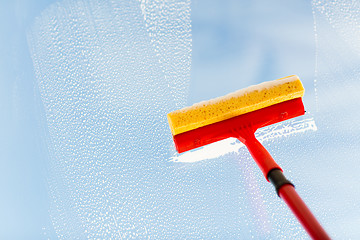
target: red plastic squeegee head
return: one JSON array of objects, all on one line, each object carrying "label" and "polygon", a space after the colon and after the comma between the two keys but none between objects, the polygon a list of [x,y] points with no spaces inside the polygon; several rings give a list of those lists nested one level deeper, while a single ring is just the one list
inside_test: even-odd
[{"label": "red plastic squeegee head", "polygon": [[296,98],[264,108],[205,126],[172,136],[177,150],[180,153],[204,146],[205,145],[231,137],[237,138],[246,146],[267,180],[271,182],[275,187],[277,193],[285,202],[289,207],[308,233],[314,239],[330,239],[325,231],[312,213],[296,192],[293,184],[285,178],[279,165],[274,160],[269,153],[255,137],[255,133],[257,129],[286,120],[303,115],[305,112],[303,103],[301,98]]},{"label": "red plastic squeegee head", "polygon": [[[258,144],[253,142],[254,141],[258,142],[254,136],[255,131],[260,128],[299,116],[304,115],[305,112],[301,97],[277,104],[258,110],[234,117],[229,119],[205,126],[186,132],[173,136],[177,151],[180,153],[194,149],[215,142],[232,137],[239,139],[243,144]],[[275,161],[268,161],[264,162],[260,161],[256,162],[262,171],[266,179],[269,172],[273,169],[281,169],[276,163]],[[259,154],[257,149],[255,149],[254,154]]]}]

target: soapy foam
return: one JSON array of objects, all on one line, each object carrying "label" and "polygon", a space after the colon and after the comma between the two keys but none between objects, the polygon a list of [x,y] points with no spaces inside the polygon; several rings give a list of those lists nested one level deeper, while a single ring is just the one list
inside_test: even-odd
[{"label": "soapy foam", "polygon": [[202,107],[218,103],[219,102],[226,101],[232,98],[239,97],[241,97],[255,91],[261,91],[290,82],[296,81],[300,78],[299,77],[295,75],[290,76],[279,79],[265,82],[256,85],[252,85],[246,88],[235,91],[224,96],[211,99],[207,101],[202,101],[198,103],[193,104],[193,105],[179,110],[179,112],[185,112],[191,109],[199,107]]},{"label": "soapy foam", "polygon": [[[28,41],[44,112],[47,129],[48,165],[49,215],[54,231],[58,239],[144,239],[150,235],[182,239],[181,227],[197,235],[200,231],[186,226],[195,220],[187,217],[192,212],[186,199],[179,196],[185,186],[177,183],[181,179],[168,164],[168,146],[172,143],[166,120],[166,113],[184,104],[190,77],[191,38],[190,31],[190,1],[113,1],[98,0],[82,1],[65,0],[49,6],[34,22],[28,34]],[[172,205],[178,206],[179,212],[173,209]],[[207,230],[205,224],[201,229]]]}]

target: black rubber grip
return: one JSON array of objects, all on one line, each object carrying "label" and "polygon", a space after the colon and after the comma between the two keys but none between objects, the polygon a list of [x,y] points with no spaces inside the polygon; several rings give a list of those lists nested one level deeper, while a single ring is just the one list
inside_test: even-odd
[{"label": "black rubber grip", "polygon": [[280,169],[272,169],[268,174],[268,179],[274,186],[279,197],[279,189],[284,185],[289,184],[293,186],[295,185],[293,184],[287,179],[286,178],[283,173]]}]

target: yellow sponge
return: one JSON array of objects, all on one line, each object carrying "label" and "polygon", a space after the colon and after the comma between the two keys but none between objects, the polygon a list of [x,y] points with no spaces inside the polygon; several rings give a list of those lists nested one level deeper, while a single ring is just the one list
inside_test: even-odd
[{"label": "yellow sponge", "polygon": [[225,96],[202,102],[195,104],[192,106],[171,112],[167,115],[172,134],[175,135],[214,123],[250,112],[289,100],[301,97],[304,95],[304,88],[297,75],[293,75],[287,77],[263,83],[245,88],[229,94]]}]

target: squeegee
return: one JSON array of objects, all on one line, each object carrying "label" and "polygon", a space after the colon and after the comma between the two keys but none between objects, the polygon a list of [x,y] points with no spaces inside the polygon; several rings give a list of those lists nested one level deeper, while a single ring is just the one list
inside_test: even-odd
[{"label": "squeegee", "polygon": [[257,129],[306,114],[302,100],[304,93],[304,88],[298,76],[293,75],[287,77],[267,82],[245,88],[229,94],[225,96],[198,103],[192,106],[171,112],[167,116],[175,145],[178,152],[181,153],[187,151],[218,141],[231,137],[236,138],[242,142],[247,148],[265,177],[265,179],[273,184],[278,195],[288,206],[308,233],[314,239],[330,239],[325,231],[307,206],[296,192],[293,184],[285,177],[281,168],[274,160],[269,153],[255,137],[255,133]]}]

